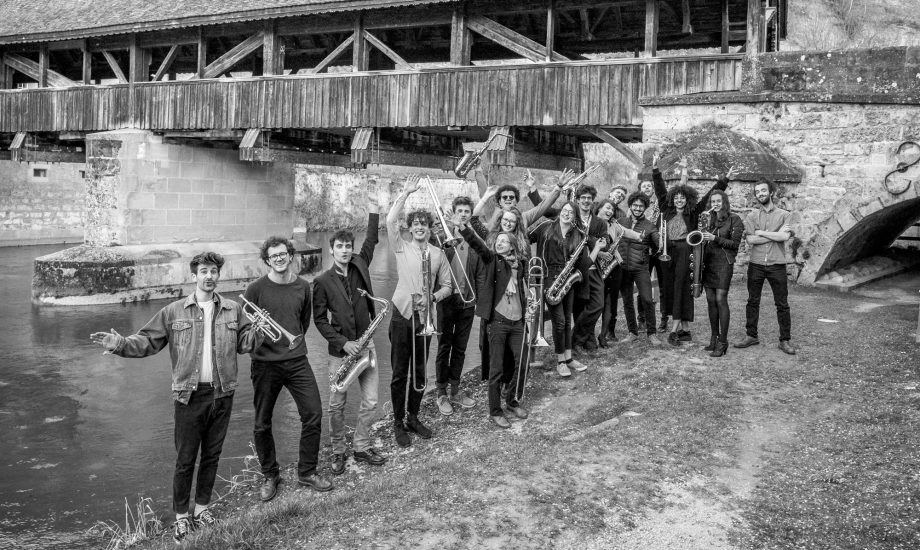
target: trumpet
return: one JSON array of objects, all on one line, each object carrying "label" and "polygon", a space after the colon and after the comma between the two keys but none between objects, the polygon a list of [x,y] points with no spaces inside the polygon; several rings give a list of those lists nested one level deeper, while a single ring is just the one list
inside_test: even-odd
[{"label": "trumpet", "polygon": [[565,184],[561,189],[562,192],[567,192],[574,191],[577,187],[580,184],[591,174],[600,168],[600,164],[594,164],[567,182]]},{"label": "trumpet", "polygon": [[511,134],[506,134],[496,133],[489,138],[483,145],[481,149],[471,152],[465,152],[463,156],[455,167],[454,172],[457,177],[463,178],[480,164],[482,155],[484,155],[488,147],[495,138],[501,136],[511,138]]},{"label": "trumpet", "polygon": [[667,253],[667,243],[668,239],[667,234],[667,222],[664,217],[663,212],[660,216],[660,223],[659,238],[662,244],[662,251],[659,257],[659,261],[664,262],[668,262],[672,259]]},{"label": "trumpet", "polygon": [[[430,177],[426,177],[425,182],[425,186],[434,205],[438,223],[440,223],[445,234],[445,238],[443,239],[436,235],[436,238],[442,248],[451,248],[463,241],[463,238],[453,233],[447,222],[439,200]],[[466,269],[461,258],[457,255],[457,259],[460,264],[463,278],[465,279],[465,284],[471,296],[468,299],[461,291],[460,298],[466,304],[470,304],[476,301],[476,295],[474,287],[467,274]],[[457,280],[457,276],[452,266],[452,262],[448,262],[448,267],[454,280]]]},{"label": "trumpet", "polygon": [[258,328],[267,338],[273,342],[278,342],[283,337],[289,342],[288,349],[292,350],[297,347],[303,337],[302,334],[296,336],[287,331],[276,321],[271,318],[269,313],[245,298],[243,294],[238,295],[243,302],[242,310],[252,323],[264,322]]}]

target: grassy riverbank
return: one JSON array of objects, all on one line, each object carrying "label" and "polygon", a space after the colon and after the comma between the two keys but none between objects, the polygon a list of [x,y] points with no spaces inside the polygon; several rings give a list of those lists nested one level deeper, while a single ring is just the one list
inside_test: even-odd
[{"label": "grassy riverbank", "polygon": [[[438,415],[430,398],[423,405],[423,417],[435,431],[435,438],[403,450],[395,447],[389,422],[381,423],[378,436],[390,462],[380,469],[350,464],[332,492],[322,495],[298,488],[289,470],[281,494],[269,505],[258,504],[257,487],[236,493],[217,507],[225,519],[220,526],[194,535],[185,546],[197,548],[651,548],[917,548],[920,544],[920,456],[916,442],[920,427],[920,348],[912,342],[918,307],[795,288],[792,293],[794,335],[801,352],[792,358],[775,349],[776,324],[768,292],[763,310],[762,345],[744,350],[731,349],[724,359],[712,359],[697,345],[659,350],[640,342],[586,355],[590,369],[563,381],[550,371],[535,371],[525,399],[532,416],[504,431],[487,424],[484,385],[471,380],[478,407],[446,418]],[[743,289],[731,298],[735,331],[743,322]],[[704,322],[698,317],[694,336],[702,342]],[[173,547],[168,536],[149,547]],[[328,448],[323,450],[321,464],[328,469]]]}]

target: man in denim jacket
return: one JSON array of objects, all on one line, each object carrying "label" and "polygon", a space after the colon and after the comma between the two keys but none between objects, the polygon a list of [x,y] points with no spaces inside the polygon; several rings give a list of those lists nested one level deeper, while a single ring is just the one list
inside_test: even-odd
[{"label": "man in denim jacket", "polygon": [[[138,333],[125,337],[116,331],[92,333],[91,340],[105,347],[107,353],[136,358],[154,355],[168,345],[172,364],[172,388],[174,400],[175,438],[177,457],[173,486],[173,501],[177,518],[174,531],[175,542],[180,542],[194,526],[212,525],[215,520],[208,508],[224,439],[230,420],[234,390],[237,386],[237,354],[248,353],[262,344],[261,322],[252,325],[238,303],[222,298],[215,290],[225,259],[215,252],[205,252],[195,256],[189,264],[196,287],[195,293],[163,307]],[[189,502],[195,463],[199,450],[201,455],[197,480],[194,515],[189,519]]]}]

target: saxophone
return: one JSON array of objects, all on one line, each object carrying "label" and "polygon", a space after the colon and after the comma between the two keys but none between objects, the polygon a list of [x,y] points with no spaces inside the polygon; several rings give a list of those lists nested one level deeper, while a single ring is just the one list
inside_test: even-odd
[{"label": "saxophone", "polygon": [[[602,260],[598,260],[598,267],[601,273],[601,279],[606,279],[615,267],[622,263],[622,258],[617,249],[619,243],[624,233],[622,228],[618,229],[614,227],[615,233],[618,233],[616,240],[611,243],[610,248],[612,251],[612,258],[608,261]],[[615,222],[609,225],[619,227],[619,225]]]},{"label": "saxophone", "polygon": [[694,298],[698,298],[702,293],[703,289],[701,280],[703,269],[703,258],[705,243],[703,236],[703,231],[709,231],[712,213],[716,211],[715,207],[710,209],[699,214],[698,229],[689,233],[686,238],[686,243],[692,247],[693,249],[690,255],[690,267],[692,274],[691,292]]},{"label": "saxophone", "polygon": [[330,392],[345,392],[358,376],[371,365],[370,355],[366,348],[371,341],[373,334],[388,314],[391,307],[389,300],[374,297],[362,289],[357,289],[360,295],[369,299],[381,306],[381,310],[371,322],[368,328],[357,340],[359,350],[354,354],[347,356],[335,372],[330,373]]},{"label": "saxophone", "polygon": [[545,300],[549,305],[558,305],[574,284],[582,281],[582,276],[580,271],[575,270],[575,266],[579,259],[580,255],[586,244],[588,239],[587,233],[583,231],[576,225],[572,226],[583,233],[584,237],[574,252],[552,284],[549,288],[545,290]]}]

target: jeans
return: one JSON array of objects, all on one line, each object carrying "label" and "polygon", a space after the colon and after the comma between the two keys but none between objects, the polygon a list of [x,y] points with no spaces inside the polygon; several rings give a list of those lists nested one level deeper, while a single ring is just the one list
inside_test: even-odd
[{"label": "jeans", "polygon": [[570,290],[557,305],[553,305],[547,304],[552,327],[553,340],[555,353],[559,355],[563,354],[566,350],[572,350],[572,334],[571,325],[574,291]]},{"label": "jeans", "polygon": [[314,374],[306,356],[290,360],[271,362],[252,361],[251,374],[254,390],[254,407],[255,411],[254,442],[261,465],[263,475],[270,477],[278,475],[279,470],[272,431],[272,417],[275,404],[282,388],[286,387],[295,401],[301,421],[301,433],[299,447],[298,476],[307,476],[315,473],[320,442],[322,415],[322,403]]},{"label": "jeans", "polygon": [[[353,451],[362,452],[373,446],[369,433],[369,429],[375,418],[378,395],[379,374],[377,366],[376,350],[371,342],[367,350],[370,355],[371,365],[358,375],[357,379],[346,392],[331,392],[329,402],[329,412],[332,452],[338,454],[345,454],[345,423],[344,412],[348,391],[355,387],[359,389],[361,398],[353,441]],[[330,357],[329,366],[329,373],[333,372],[341,365],[343,358]]]},{"label": "jeans", "polygon": [[758,325],[760,309],[761,294],[765,280],[769,282],[774,298],[777,314],[780,341],[788,341],[791,337],[791,316],[788,301],[788,282],[786,264],[779,264],[766,266],[748,263],[747,286],[749,296],[746,307],[746,334],[754,338],[758,338]]},{"label": "jeans", "polygon": [[[501,401],[501,386],[503,378],[510,378],[505,395],[506,403],[511,407],[518,405],[516,399],[522,343],[524,338],[524,325],[522,320],[510,321],[502,317],[499,313],[495,312],[490,323],[490,335],[491,359],[488,386],[489,411],[490,416],[497,416],[502,414]],[[505,360],[506,350],[510,350],[512,357],[511,363]]]},{"label": "jeans", "polygon": [[455,294],[439,303],[437,309],[438,327],[441,332],[438,338],[438,345],[435,363],[436,369],[436,381],[440,396],[445,394],[449,383],[454,393],[458,390],[468,342],[472,327],[475,311],[475,307],[465,307],[459,295]]},{"label": "jeans", "polygon": [[573,309],[575,316],[573,339],[573,343],[577,345],[596,345],[595,332],[595,327],[604,309],[604,282],[599,271],[591,268],[588,272],[588,279],[586,283],[589,288],[589,296],[587,300],[580,300],[576,299]]},{"label": "jeans", "polygon": [[[414,314],[414,322],[402,316],[399,312],[394,310],[389,327],[389,336],[391,347],[392,378],[390,388],[395,423],[403,423],[407,413],[412,416],[418,416],[426,382],[426,363],[431,337],[417,336],[414,331],[421,328],[418,315]],[[412,377],[408,375],[412,366]],[[415,360],[413,366],[413,349]]]},{"label": "jeans", "polygon": [[173,499],[174,511],[178,514],[188,513],[191,488],[196,459],[200,451],[200,459],[196,486],[195,503],[203,505],[209,504],[224,440],[231,416],[233,399],[232,395],[215,399],[215,389],[209,385],[201,384],[191,395],[187,405],[174,401],[174,438],[177,455],[173,484]]},{"label": "jeans", "polygon": [[[636,266],[636,268],[626,269],[623,270],[621,281],[621,294],[624,300],[624,314],[626,318],[627,326],[630,333],[634,334],[638,334],[638,329],[635,312],[632,306],[632,295],[633,283],[638,288],[639,298],[643,305],[644,311],[649,312],[654,311],[654,304],[652,300],[652,290],[649,272],[645,266]],[[650,322],[646,321],[646,331],[648,335],[652,335],[656,333],[656,327],[654,321]],[[629,297],[629,303],[627,303],[627,294]]]}]

